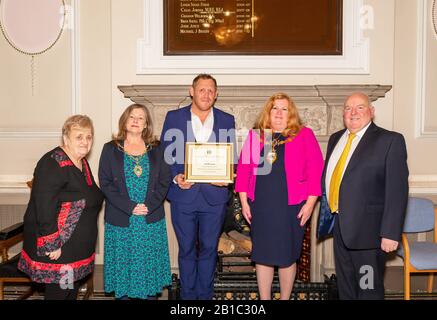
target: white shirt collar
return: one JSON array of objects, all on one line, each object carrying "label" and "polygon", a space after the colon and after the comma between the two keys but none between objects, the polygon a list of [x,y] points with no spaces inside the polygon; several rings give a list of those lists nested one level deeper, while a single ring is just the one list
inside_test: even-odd
[{"label": "white shirt collar", "polygon": [[190,108],[191,114],[191,120],[193,132],[197,142],[199,142],[203,143],[207,142],[212,133],[213,129],[214,121],[214,114],[213,109],[212,107],[204,122],[202,123],[200,119],[197,115],[193,113],[191,109]]},{"label": "white shirt collar", "polygon": [[[211,121],[211,117],[213,120],[213,108],[211,108],[209,113],[204,122],[204,124]],[[192,108],[190,108],[190,110],[192,118],[193,119],[194,117],[200,120],[200,119],[192,110]]]},{"label": "white shirt collar", "polygon": [[[366,126],[359,131],[355,133],[358,137],[360,140],[365,133],[372,122],[371,120]],[[350,132],[347,128],[346,130],[346,135],[349,135],[350,133]]]}]

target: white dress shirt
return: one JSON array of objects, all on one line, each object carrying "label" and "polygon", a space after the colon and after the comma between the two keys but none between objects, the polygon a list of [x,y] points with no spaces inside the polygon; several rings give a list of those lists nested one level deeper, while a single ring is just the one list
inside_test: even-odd
[{"label": "white dress shirt", "polygon": [[192,127],[196,141],[196,142],[203,143],[209,142],[208,141],[213,131],[214,117],[212,108],[208,115],[203,123],[202,122],[198,116],[196,115],[191,111],[191,121]]},{"label": "white dress shirt", "polygon": [[[348,137],[350,131],[346,130],[339,140],[332,153],[329,160],[326,171],[325,182],[325,190],[327,199],[329,199],[330,182],[333,172],[338,161],[347,143]],[[352,142],[350,150],[342,173],[342,177],[347,167],[351,157],[353,154],[359,142],[372,122],[369,122],[369,124],[359,131],[357,132],[355,137]]]},{"label": "white dress shirt", "polygon": [[[192,128],[196,141],[196,142],[203,143],[209,142],[208,141],[213,131],[214,117],[212,108],[203,124],[202,122],[198,116],[194,114],[191,110],[191,124]],[[173,183],[177,185],[176,178],[176,177],[173,178]]]}]

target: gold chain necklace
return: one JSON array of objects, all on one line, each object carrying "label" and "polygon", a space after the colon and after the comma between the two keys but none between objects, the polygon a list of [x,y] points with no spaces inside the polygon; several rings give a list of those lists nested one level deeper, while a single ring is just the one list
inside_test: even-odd
[{"label": "gold chain necklace", "polygon": [[134,163],[135,165],[133,169],[134,174],[138,177],[140,177],[141,176],[143,172],[143,168],[141,167],[140,162],[142,159],[152,147],[152,145],[151,144],[147,144],[145,147],[145,150],[143,154],[135,156],[128,154],[125,150],[123,145],[119,143],[117,143],[117,145],[118,149],[128,156]]},{"label": "gold chain necklace", "polygon": [[147,152],[147,151],[141,155],[135,156],[131,155],[127,153],[126,154],[135,164],[133,171],[136,176],[139,177],[142,175],[143,171],[142,166],[141,168],[140,162]]},{"label": "gold chain necklace", "polygon": [[[294,134],[293,136],[289,136],[288,138],[284,140],[280,140],[280,137],[284,136],[281,133],[277,138],[273,138],[271,143],[272,144],[272,148],[271,151],[268,152],[266,158],[269,163],[272,164],[277,160],[277,156],[276,147],[283,144],[287,143],[293,140],[294,138]],[[265,144],[270,144],[270,143],[265,142],[267,143]],[[261,140],[264,142],[264,139]]]}]

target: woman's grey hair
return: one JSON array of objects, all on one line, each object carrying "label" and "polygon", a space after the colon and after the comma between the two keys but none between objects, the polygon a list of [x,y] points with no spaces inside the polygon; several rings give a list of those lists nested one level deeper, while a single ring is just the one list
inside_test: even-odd
[{"label": "woman's grey hair", "polygon": [[94,137],[94,132],[93,123],[91,119],[88,116],[84,115],[73,115],[66,119],[66,120],[63,125],[62,130],[62,135],[65,136],[69,136],[70,133],[73,128],[74,127],[84,129],[91,129],[91,132]]}]

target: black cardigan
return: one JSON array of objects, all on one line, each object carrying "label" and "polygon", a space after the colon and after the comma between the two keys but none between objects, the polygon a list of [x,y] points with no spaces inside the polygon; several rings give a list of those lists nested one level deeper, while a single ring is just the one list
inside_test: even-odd
[{"label": "black cardigan", "polygon": [[[100,159],[98,177],[99,175],[100,187],[104,194],[106,202],[105,207],[105,222],[117,226],[125,227],[129,226],[129,219],[137,203],[130,200],[127,189],[124,168],[124,153],[111,141],[104,145]],[[163,148],[157,145],[148,152],[150,167],[150,172],[147,192],[145,204],[148,208],[149,212],[145,217],[148,224],[159,221],[164,218],[165,214],[163,205],[172,178],[170,168],[164,161]]]}]

